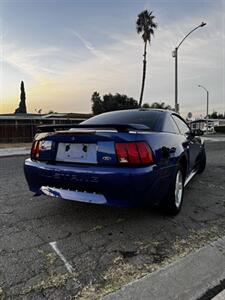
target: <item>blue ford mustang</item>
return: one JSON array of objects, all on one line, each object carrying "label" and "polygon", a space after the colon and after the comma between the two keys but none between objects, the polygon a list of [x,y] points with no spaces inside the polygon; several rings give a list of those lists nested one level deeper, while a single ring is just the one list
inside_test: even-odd
[{"label": "blue ford mustang", "polygon": [[145,109],[136,109],[110,112],[93,117],[77,125],[68,125],[44,126],[40,128],[41,133],[36,135],[31,150],[31,157],[25,161],[24,170],[30,190],[38,195],[42,194],[74,201],[123,206],[152,205],[161,205],[169,214],[177,214],[181,209],[183,198],[184,188],[195,174],[203,172],[206,162],[204,143],[190,129],[183,119],[178,114],[167,110]]}]

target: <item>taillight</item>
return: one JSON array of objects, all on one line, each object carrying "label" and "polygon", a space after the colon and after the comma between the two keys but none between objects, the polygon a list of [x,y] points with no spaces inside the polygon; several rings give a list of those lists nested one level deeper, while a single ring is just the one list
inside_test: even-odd
[{"label": "taillight", "polygon": [[117,157],[119,162],[122,163],[128,163],[128,157],[126,143],[116,143],[115,146]]},{"label": "taillight", "polygon": [[150,148],[147,143],[143,142],[129,142],[127,143],[116,143],[115,146],[116,153],[118,160],[119,164],[134,165],[145,165],[152,164],[154,163],[154,159],[153,154]]},{"label": "taillight", "polygon": [[134,164],[139,164],[141,162],[138,151],[138,147],[136,143],[128,143],[127,146],[128,159],[129,163]]},{"label": "taillight", "polygon": [[51,151],[52,147],[52,141],[45,140],[41,140],[39,141],[34,141],[32,145],[31,152],[31,159],[36,160],[37,158],[38,160],[41,152],[42,154],[39,160],[48,160],[48,158],[45,154],[45,156],[42,155],[45,153]]},{"label": "taillight", "polygon": [[136,143],[138,144],[138,150],[141,160],[143,164],[149,164],[154,162],[153,154],[149,146],[144,142],[140,142]]},{"label": "taillight", "polygon": [[37,159],[39,155],[39,143],[41,142],[37,141],[34,141],[32,145],[31,152],[31,159]]}]

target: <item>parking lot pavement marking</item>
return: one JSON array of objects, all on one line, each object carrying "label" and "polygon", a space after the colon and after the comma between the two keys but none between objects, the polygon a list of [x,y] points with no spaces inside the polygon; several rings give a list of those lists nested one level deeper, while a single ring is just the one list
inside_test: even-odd
[{"label": "parking lot pavement marking", "polygon": [[[49,244],[56,253],[60,258],[63,262],[65,266],[65,267],[69,273],[73,275],[75,274],[74,270],[72,266],[67,260],[61,252],[57,246],[57,242],[56,241],[54,242],[50,242]],[[80,281],[78,279],[74,278],[73,279],[74,283],[75,281],[76,287],[77,288],[81,286],[81,285]]]},{"label": "parking lot pavement marking", "polygon": [[74,274],[74,272],[73,268],[63,255],[59,249],[58,250],[57,243],[55,242],[51,242],[49,243],[52,248],[60,258],[63,262],[65,266],[69,273]]}]

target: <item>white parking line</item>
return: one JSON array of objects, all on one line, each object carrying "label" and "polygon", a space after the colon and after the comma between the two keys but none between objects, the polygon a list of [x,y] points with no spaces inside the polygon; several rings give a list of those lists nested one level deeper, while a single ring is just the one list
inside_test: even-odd
[{"label": "white parking line", "polygon": [[[74,270],[72,266],[67,260],[61,252],[57,246],[57,243],[55,242],[50,242],[49,244],[56,253],[60,258],[63,262],[68,272],[74,276],[75,274],[74,275]],[[81,285],[81,284],[79,280],[73,277],[73,281],[75,282],[76,288],[80,287]]]},{"label": "white parking line", "polygon": [[65,266],[69,273],[73,274],[74,272],[73,268],[63,255],[60,251],[57,246],[57,243],[55,242],[51,242],[49,243],[52,248],[64,263]]}]

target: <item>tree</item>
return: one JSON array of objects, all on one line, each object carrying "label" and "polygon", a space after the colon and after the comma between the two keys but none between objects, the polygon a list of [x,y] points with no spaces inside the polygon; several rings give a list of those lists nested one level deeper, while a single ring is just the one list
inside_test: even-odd
[{"label": "tree", "polygon": [[172,107],[170,105],[166,105],[164,102],[158,103],[159,102],[154,102],[150,105],[149,103],[144,103],[142,106],[142,108],[150,108],[163,109],[167,109],[172,110]]},{"label": "tree", "polygon": [[149,103],[144,103],[142,106],[142,108],[147,108],[145,109],[149,108],[150,108],[150,107]]},{"label": "tree", "polygon": [[143,10],[138,16],[136,23],[136,29],[138,34],[141,34],[143,41],[144,41],[143,68],[142,83],[140,96],[139,103],[139,107],[141,107],[142,103],[144,89],[146,73],[146,67],[147,63],[146,59],[147,51],[147,44],[149,41],[149,46],[151,41],[151,36],[155,35],[154,34],[154,29],[158,28],[157,27],[157,23],[154,22],[154,20],[155,16],[151,14],[154,12],[150,12],[147,10]]},{"label": "tree", "polygon": [[223,114],[220,114],[215,111],[210,115],[209,114],[209,118],[214,119],[220,119],[224,118]]},{"label": "tree", "polygon": [[20,100],[19,107],[15,110],[15,114],[19,113],[23,113],[25,114],[27,113],[26,104],[26,96],[25,92],[24,83],[25,82],[21,81],[20,91],[21,90],[20,96]]},{"label": "tree", "polygon": [[100,95],[96,90],[93,94],[91,99],[92,103],[92,110],[95,115],[100,114],[103,112],[103,105]]},{"label": "tree", "polygon": [[171,106],[170,105],[166,105],[164,102],[158,103],[159,102],[155,102],[151,104],[150,108],[163,109],[167,109],[172,110]]},{"label": "tree", "polygon": [[125,95],[118,94],[118,93],[114,95],[110,94],[110,93],[103,96],[103,101],[101,98],[98,92],[94,92],[91,99],[92,103],[92,110],[94,114],[99,114],[105,112],[118,110],[139,108],[138,107],[138,102],[134,99]]}]

